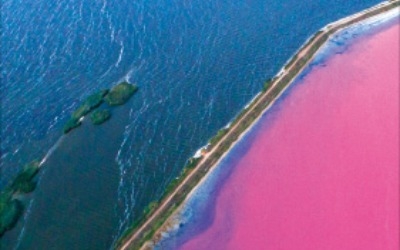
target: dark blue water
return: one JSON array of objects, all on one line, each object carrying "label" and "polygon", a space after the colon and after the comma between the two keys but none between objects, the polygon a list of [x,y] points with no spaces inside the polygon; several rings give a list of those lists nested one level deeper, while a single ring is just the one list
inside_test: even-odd
[{"label": "dark blue water", "polygon": [[[115,111],[114,120],[102,128],[83,127],[64,139],[45,164],[38,189],[26,202],[29,212],[16,228],[3,237],[1,247],[11,249],[18,245],[20,249],[27,249],[33,246],[67,250],[73,241],[75,248],[89,246],[95,249],[107,249],[140,212],[146,203],[160,196],[165,185],[178,174],[187,159],[219,129],[229,122],[250,99],[260,90],[264,80],[273,76],[308,37],[327,23],[375,4],[378,0],[349,1],[341,0],[331,1],[313,0],[301,1],[287,0],[191,1],[141,0],[137,1],[29,0],[2,0],[1,12],[1,142],[0,187],[4,186],[26,162],[36,158],[42,159],[61,136],[61,129],[70,114],[88,94],[100,89],[109,87],[124,79],[139,84],[141,92],[124,107]],[[49,244],[49,234],[53,240]]]}]

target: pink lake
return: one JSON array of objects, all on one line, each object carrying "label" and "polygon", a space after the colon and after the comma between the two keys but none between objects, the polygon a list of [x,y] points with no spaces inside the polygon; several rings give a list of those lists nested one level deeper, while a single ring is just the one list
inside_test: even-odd
[{"label": "pink lake", "polygon": [[397,23],[358,40],[343,54],[331,56],[326,62],[326,67],[315,67],[290,94],[284,101],[275,118],[260,125],[257,132],[257,137],[248,151],[239,161],[233,173],[222,186],[215,203],[215,217],[210,227],[184,244],[181,249],[380,249],[399,249],[399,55],[399,35],[400,25]]}]

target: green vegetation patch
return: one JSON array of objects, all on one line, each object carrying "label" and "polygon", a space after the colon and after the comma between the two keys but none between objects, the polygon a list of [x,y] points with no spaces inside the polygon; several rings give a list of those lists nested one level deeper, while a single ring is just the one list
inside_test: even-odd
[{"label": "green vegetation patch", "polygon": [[103,98],[107,95],[108,91],[109,90],[102,90],[98,92],[87,97],[83,104],[76,109],[72,114],[70,119],[68,120],[63,129],[64,134],[68,133],[72,130],[80,126],[81,124],[80,119],[98,107],[103,103]]},{"label": "green vegetation patch", "polygon": [[198,163],[202,158],[203,157],[199,157],[195,158],[190,158],[187,163],[185,167],[186,168],[192,169],[196,167]]},{"label": "green vegetation patch", "polygon": [[74,112],[73,111],[72,117],[78,120],[89,113],[93,110],[101,105],[103,101],[103,97],[107,95],[108,91],[109,90],[102,90],[98,92],[87,97],[86,99],[80,107]]},{"label": "green vegetation patch", "polygon": [[157,207],[158,205],[158,201],[153,201],[151,202],[147,205],[143,211],[143,216],[147,218]]},{"label": "green vegetation patch", "polygon": [[273,83],[273,79],[270,79],[268,80],[264,83],[262,91],[264,92],[269,89],[269,86],[270,88],[272,81]]},{"label": "green vegetation patch", "polygon": [[17,192],[22,193],[28,193],[32,192],[35,188],[36,186],[36,182],[32,179],[35,177],[39,170],[39,162],[34,161],[26,165],[22,171],[18,174],[12,183],[9,188],[15,193]]},{"label": "green vegetation patch", "polygon": [[23,207],[22,203],[18,200],[12,198],[12,196],[11,192],[7,191],[0,193],[0,235],[1,237],[4,233],[4,232],[10,229],[15,225],[22,213]]},{"label": "green vegetation patch", "polygon": [[79,119],[71,118],[71,119],[67,121],[67,122],[64,126],[63,130],[64,134],[66,134],[70,132],[72,130],[80,126],[81,124],[80,120]]},{"label": "green vegetation patch", "polygon": [[38,161],[34,161],[24,166],[24,168],[15,178],[10,185],[7,186],[0,194],[0,236],[4,234],[4,232],[12,228],[16,223],[22,214],[23,208],[22,202],[14,198],[14,194],[19,193],[28,193],[33,191],[36,187],[36,183],[33,179],[37,174],[40,167]]},{"label": "green vegetation patch", "polygon": [[111,113],[107,110],[96,110],[92,112],[90,116],[91,120],[94,125],[99,125],[110,119],[111,115]]},{"label": "green vegetation patch", "polygon": [[7,206],[9,201],[11,200],[12,196],[12,192],[9,190],[5,190],[0,193],[0,213],[5,210],[3,209]]},{"label": "green vegetation patch", "polygon": [[139,88],[135,85],[127,82],[122,82],[112,88],[109,92],[105,97],[104,99],[110,106],[114,106],[121,105],[127,102]]},{"label": "green vegetation patch", "polygon": [[209,142],[212,146],[213,145],[219,141],[229,130],[229,128],[223,128],[219,130],[216,135],[209,140]]},{"label": "green vegetation patch", "polygon": [[161,197],[161,201],[163,199],[175,190],[175,189],[190,172],[195,168],[202,158],[203,157],[200,157],[196,158],[190,158],[185,166],[181,171],[179,175],[171,181],[170,182],[166,187],[163,196]]}]

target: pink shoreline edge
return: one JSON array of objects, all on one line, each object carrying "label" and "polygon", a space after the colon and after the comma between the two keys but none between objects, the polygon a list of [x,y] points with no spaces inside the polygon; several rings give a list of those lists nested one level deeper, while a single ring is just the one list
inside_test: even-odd
[{"label": "pink shoreline edge", "polygon": [[332,56],[327,62],[327,67],[314,69],[285,101],[278,117],[268,129],[259,129],[258,136],[249,152],[239,161],[237,169],[226,182],[217,200],[215,220],[210,228],[185,244],[182,249],[399,249],[399,110],[399,46],[397,42],[399,37],[399,23],[359,41],[345,54]]}]

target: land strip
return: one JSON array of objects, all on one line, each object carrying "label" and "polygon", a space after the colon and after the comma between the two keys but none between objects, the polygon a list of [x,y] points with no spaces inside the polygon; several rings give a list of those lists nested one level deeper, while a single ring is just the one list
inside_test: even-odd
[{"label": "land strip", "polygon": [[135,225],[119,242],[116,247],[120,249],[140,249],[146,241],[150,240],[166,221],[177,209],[184,201],[190,192],[219,161],[223,156],[248,130],[258,119],[274,102],[302,71],[309,63],[313,59],[317,52],[333,34],[342,29],[376,15],[380,14],[397,7],[400,5],[400,1],[396,0],[383,3],[328,25],[323,29],[317,32],[293,57],[279,74],[272,80],[267,89],[255,98],[252,103],[241,112],[229,128],[224,129],[223,136],[220,136],[219,140],[210,146],[205,154],[197,163],[194,167],[185,172],[185,176],[177,186],[169,193],[164,196],[158,206],[152,209],[150,213],[146,215],[146,219]]}]

